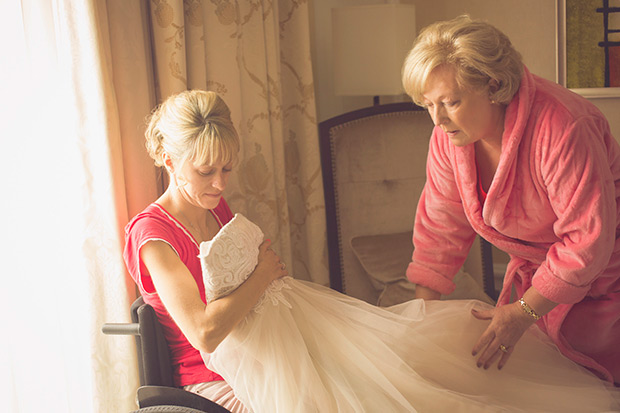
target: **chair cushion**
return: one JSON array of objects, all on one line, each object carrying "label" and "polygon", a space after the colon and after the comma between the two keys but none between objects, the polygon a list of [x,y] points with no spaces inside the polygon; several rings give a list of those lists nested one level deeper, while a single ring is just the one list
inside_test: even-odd
[{"label": "chair cushion", "polygon": [[405,278],[405,273],[413,252],[412,235],[412,231],[398,233],[362,236],[355,237],[351,239],[351,246],[357,258],[362,266],[369,276],[374,288],[380,291],[384,289],[387,284],[392,283]]},{"label": "chair cushion", "polygon": [[[356,257],[365,271],[373,287],[378,291],[379,295],[376,304],[380,306],[392,306],[414,298],[415,285],[408,281],[405,275],[406,269],[410,261],[414,247],[412,243],[412,231],[395,233],[360,236],[351,238],[351,245]],[[470,274],[460,270],[453,279],[456,285],[455,291],[447,296],[442,296],[442,299],[477,299],[492,304],[491,298],[487,296]]]}]

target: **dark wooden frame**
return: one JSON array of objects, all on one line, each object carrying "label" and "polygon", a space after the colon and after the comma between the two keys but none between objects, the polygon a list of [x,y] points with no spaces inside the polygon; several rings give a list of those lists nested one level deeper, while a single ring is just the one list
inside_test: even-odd
[{"label": "dark wooden frame", "polygon": [[340,235],[338,231],[339,225],[338,221],[332,159],[332,150],[330,130],[336,126],[356,120],[387,113],[420,110],[424,110],[411,102],[403,102],[390,104],[376,105],[350,112],[331,118],[319,123],[319,142],[321,163],[322,167],[326,217],[330,287],[343,293],[342,272],[342,266],[340,258]]},{"label": "dark wooden frame", "polygon": [[[342,264],[340,259],[341,243],[337,212],[337,202],[334,185],[333,150],[330,132],[332,128],[356,120],[387,113],[414,111],[420,111],[425,110],[411,102],[396,103],[377,105],[353,111],[331,118],[319,123],[319,144],[323,178],[327,234],[328,256],[330,280],[330,287],[343,293]],[[487,241],[480,238],[484,290],[494,301],[498,295],[495,291],[492,252],[492,247]]]}]

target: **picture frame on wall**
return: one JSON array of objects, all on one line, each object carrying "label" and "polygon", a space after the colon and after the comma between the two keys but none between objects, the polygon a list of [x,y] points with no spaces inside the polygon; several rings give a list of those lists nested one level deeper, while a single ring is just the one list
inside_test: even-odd
[{"label": "picture frame on wall", "polygon": [[556,0],[556,10],[557,20],[556,24],[557,56],[557,82],[562,85],[585,97],[592,98],[620,97],[620,0]]}]

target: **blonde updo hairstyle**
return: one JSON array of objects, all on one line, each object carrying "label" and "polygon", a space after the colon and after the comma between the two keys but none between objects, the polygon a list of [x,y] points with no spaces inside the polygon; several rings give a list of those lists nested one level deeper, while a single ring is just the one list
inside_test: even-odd
[{"label": "blonde updo hairstyle", "polygon": [[173,95],[169,97],[153,111],[149,118],[145,134],[148,153],[154,160],[156,166],[164,166],[164,152],[169,155],[174,165],[181,167],[186,161],[191,160],[195,166],[210,165],[219,162],[227,163],[236,161],[240,145],[238,135],[232,123],[228,106],[216,93],[208,91],[190,90]]},{"label": "blonde updo hairstyle", "polygon": [[498,89],[488,97],[496,103],[507,104],[512,100],[520,85],[523,68],[521,55],[515,50],[507,36],[493,26],[483,21],[473,20],[465,14],[452,20],[435,23],[425,28],[419,35],[405,60],[402,71],[402,80],[405,91],[417,105],[423,106],[423,96],[429,75],[437,67],[446,64],[452,65],[456,70],[456,81],[459,87],[469,91],[484,87],[492,80],[496,80]]}]

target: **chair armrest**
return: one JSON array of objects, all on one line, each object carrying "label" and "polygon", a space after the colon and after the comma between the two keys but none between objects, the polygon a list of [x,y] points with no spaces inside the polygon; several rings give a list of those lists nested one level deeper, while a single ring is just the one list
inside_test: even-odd
[{"label": "chair armrest", "polygon": [[105,323],[102,327],[102,332],[107,335],[131,335],[135,336],[140,335],[139,330],[139,323]]},{"label": "chair armrest", "polygon": [[138,389],[137,393],[138,403],[140,408],[165,405],[181,406],[199,410],[208,413],[230,413],[230,411],[219,405],[203,397],[196,394],[176,387],[156,386],[143,386]]}]

